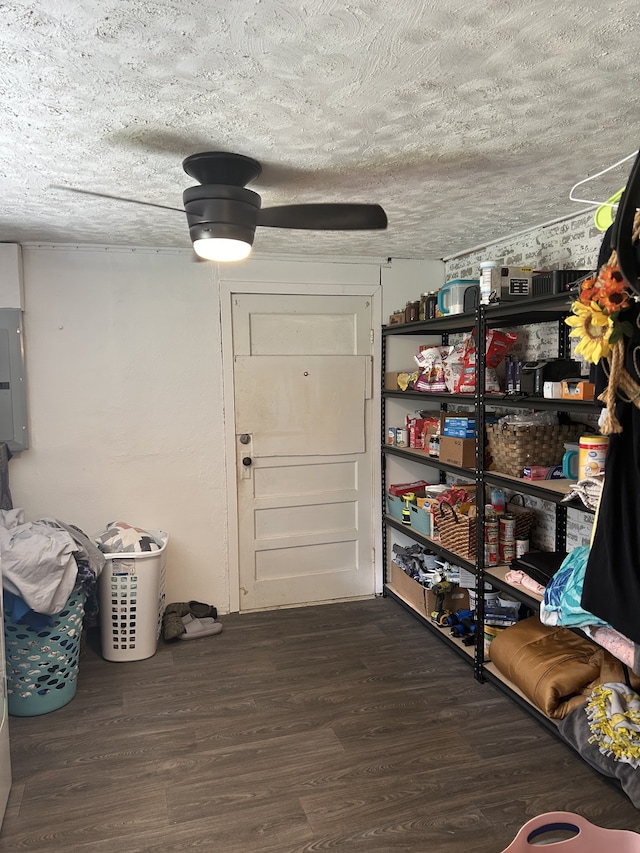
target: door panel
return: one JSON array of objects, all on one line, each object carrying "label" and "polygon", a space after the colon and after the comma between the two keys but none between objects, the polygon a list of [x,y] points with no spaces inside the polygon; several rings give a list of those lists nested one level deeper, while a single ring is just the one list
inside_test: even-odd
[{"label": "door panel", "polygon": [[261,313],[252,315],[250,332],[251,338],[251,351],[253,355],[265,355],[274,354],[274,346],[280,355],[296,355],[303,351],[308,355],[331,355],[352,354],[354,328],[351,316],[340,314],[297,313],[293,314],[275,313]]},{"label": "door panel", "polygon": [[[375,582],[372,554],[373,457],[371,449],[371,299],[364,296],[302,296],[235,293],[232,298],[232,323],[234,347],[234,382],[241,611],[319,602],[373,594]],[[240,435],[249,436],[249,443],[240,443]]]},{"label": "door panel", "polygon": [[[364,451],[364,408],[366,389],[366,370],[370,359],[362,356],[252,356],[235,357],[236,417],[236,432],[253,434],[253,457],[294,455],[355,453]],[[259,425],[255,423],[256,412],[260,412]]]},{"label": "door panel", "polygon": [[356,464],[352,461],[329,462],[321,461],[317,464],[300,462],[287,465],[281,464],[277,467],[262,467],[254,470],[256,501],[265,501],[271,498],[278,499],[286,494],[290,499],[296,494],[302,501],[305,495],[356,489]]},{"label": "door panel", "polygon": [[319,533],[353,531],[356,527],[356,515],[357,505],[355,501],[350,502],[315,504],[311,507],[307,506],[292,506],[269,509],[257,509],[255,515],[255,532],[256,540],[262,541],[271,540],[277,537],[290,537],[292,529],[304,531],[305,535],[311,535]]}]

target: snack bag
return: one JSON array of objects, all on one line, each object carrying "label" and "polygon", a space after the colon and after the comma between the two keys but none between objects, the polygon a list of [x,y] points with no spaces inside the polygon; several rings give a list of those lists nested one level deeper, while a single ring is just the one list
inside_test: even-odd
[{"label": "snack bag", "polygon": [[458,393],[458,388],[463,368],[467,344],[463,341],[450,348],[451,352],[444,358],[444,373],[446,385],[446,390],[452,393]]},{"label": "snack bag", "polygon": [[517,338],[516,334],[502,331],[498,329],[491,329],[486,331],[486,349],[485,364],[487,368],[497,368],[502,361],[511,349]]},{"label": "snack bag", "polygon": [[414,384],[414,390],[425,392],[439,393],[446,392],[447,388],[445,381],[443,364],[442,359],[442,349],[449,351],[449,347],[430,346],[420,352],[418,356],[415,356],[415,360],[422,372]]}]

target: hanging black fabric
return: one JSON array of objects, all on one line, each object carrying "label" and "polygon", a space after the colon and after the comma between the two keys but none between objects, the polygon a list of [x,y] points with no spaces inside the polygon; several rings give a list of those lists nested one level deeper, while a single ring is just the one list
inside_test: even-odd
[{"label": "hanging black fabric", "polygon": [[9,486],[9,472],[8,465],[9,461],[13,456],[7,444],[3,442],[0,445],[0,509],[5,510],[9,510],[13,509],[13,505],[12,498]]},{"label": "hanging black fabric", "polygon": [[[640,409],[632,403],[618,400],[616,411],[623,432],[610,434],[606,462],[604,483],[594,537],[586,569],[581,604],[583,608],[604,620],[636,643],[640,642]],[[624,312],[624,319],[633,323],[634,335],[625,342],[625,368],[636,382],[640,384],[640,306],[635,304]],[[608,378],[600,363],[596,372],[596,396],[605,388]]]}]

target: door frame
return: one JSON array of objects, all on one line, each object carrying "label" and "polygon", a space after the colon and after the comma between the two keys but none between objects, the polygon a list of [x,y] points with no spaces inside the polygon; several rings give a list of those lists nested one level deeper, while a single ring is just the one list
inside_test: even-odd
[{"label": "door frame", "polygon": [[239,531],[237,505],[234,366],[232,327],[232,299],[235,294],[278,294],[328,296],[370,296],[373,333],[373,369],[374,375],[369,427],[372,438],[372,467],[371,500],[375,594],[381,594],[383,585],[383,568],[379,562],[382,554],[380,481],[381,475],[381,456],[375,452],[381,408],[380,383],[374,380],[379,373],[381,350],[380,320],[382,303],[381,261],[359,263],[335,263],[281,262],[277,264],[278,276],[254,280],[249,270],[236,267],[229,276],[226,269],[219,272],[219,290],[222,352],[224,431],[224,443],[226,463],[226,494],[227,516],[228,596],[229,612],[240,612]]}]

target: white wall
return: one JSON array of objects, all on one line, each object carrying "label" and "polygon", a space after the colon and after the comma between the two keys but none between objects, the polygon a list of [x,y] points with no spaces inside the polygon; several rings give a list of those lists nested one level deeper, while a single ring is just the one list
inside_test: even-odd
[{"label": "white wall", "polygon": [[228,599],[226,564],[227,536],[224,511],[226,488],[222,408],[219,312],[212,265],[192,263],[190,253],[28,247],[23,249],[25,306],[24,321],[28,404],[31,447],[10,461],[10,484],[14,506],[24,508],[29,521],[47,515],[75,524],[91,535],[115,519],[169,531],[167,600],[195,598],[225,606]]},{"label": "white wall", "polygon": [[409,259],[394,259],[382,269],[383,298],[382,303],[382,323],[387,324],[389,315],[398,309],[404,309],[407,301],[418,299],[423,292],[440,289],[445,281],[445,264],[441,261],[421,261]]},{"label": "white wall", "polygon": [[[109,521],[122,520],[139,526],[160,528],[169,531],[167,601],[196,599],[215,604],[221,613],[229,611],[229,535],[226,515],[227,461],[225,457],[220,314],[216,265],[194,263],[190,252],[66,246],[27,246],[22,249],[24,273],[24,320],[30,447],[10,461],[10,483],[14,506],[24,508],[28,521],[49,515],[76,525],[89,534],[98,533]],[[442,277],[443,263],[393,262],[390,268],[383,267],[391,303],[417,296],[425,280]],[[253,281],[295,280],[301,261],[253,261],[229,274]],[[362,271],[353,265],[354,282]],[[231,458],[227,464],[233,478],[234,466]]]}]

